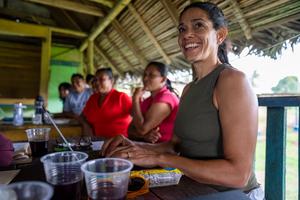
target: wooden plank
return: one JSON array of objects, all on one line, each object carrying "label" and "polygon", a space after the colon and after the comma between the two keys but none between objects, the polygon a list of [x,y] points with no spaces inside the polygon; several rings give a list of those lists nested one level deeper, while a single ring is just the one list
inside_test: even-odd
[{"label": "wooden plank", "polygon": [[30,99],[18,98],[0,98],[0,104],[15,104],[16,102],[20,102],[27,105],[33,105],[35,100],[34,98]]},{"label": "wooden plank", "polygon": [[281,200],[285,199],[285,192],[286,186],[285,182],[286,150],[286,112],[284,107],[267,107],[267,131],[266,135],[267,139],[266,144],[266,156],[265,179],[265,198],[275,200]]},{"label": "wooden plank", "polygon": [[128,4],[128,7],[132,15],[133,15],[140,25],[150,40],[156,48],[157,50],[163,58],[167,64],[169,64],[171,63],[171,59],[169,57],[163,49],[162,47],[156,39],[154,35],[148,26],[144,21],[140,15],[138,13],[134,7],[130,4]]},{"label": "wooden plank", "polygon": [[91,15],[99,17],[103,17],[104,15],[104,14],[101,10],[96,7],[91,6],[76,2],[72,1],[60,0],[25,0],[27,1],[44,5],[55,7],[68,10],[75,12]]},{"label": "wooden plank", "polygon": [[290,95],[286,96],[270,96],[268,97],[258,96],[259,106],[276,107],[280,107],[295,106],[299,106],[300,104],[300,96],[293,96]]},{"label": "wooden plank", "polygon": [[114,6],[114,2],[110,0],[88,0],[99,4],[101,4],[107,7],[112,8]]},{"label": "wooden plank", "polygon": [[12,21],[8,20],[0,19],[0,34],[11,35],[29,37],[39,37],[43,38],[47,37],[48,29],[47,27],[43,27],[43,26],[27,24],[23,23],[19,23]]}]

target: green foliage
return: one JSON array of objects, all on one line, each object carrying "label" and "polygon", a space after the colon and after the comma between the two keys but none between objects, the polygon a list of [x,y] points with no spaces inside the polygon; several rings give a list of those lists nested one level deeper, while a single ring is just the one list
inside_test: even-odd
[{"label": "green foliage", "polygon": [[300,84],[297,77],[295,76],[288,76],[282,79],[278,82],[277,86],[271,88],[274,93],[299,93],[300,91]]}]

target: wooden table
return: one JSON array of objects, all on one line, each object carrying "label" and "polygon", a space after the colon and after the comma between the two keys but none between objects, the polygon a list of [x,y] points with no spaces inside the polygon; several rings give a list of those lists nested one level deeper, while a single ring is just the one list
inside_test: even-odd
[{"label": "wooden table", "polygon": [[[12,141],[15,142],[27,141],[27,136],[25,132],[26,129],[33,128],[37,128],[50,127],[51,129],[50,134],[50,138],[53,139],[59,137],[57,132],[53,126],[49,124],[41,125],[35,125],[31,123],[24,123],[24,125],[20,126],[14,126],[11,124],[0,122],[0,132],[6,137]],[[76,123],[70,123],[68,124],[58,125],[65,137],[77,137],[81,136],[82,130],[80,125]]]},{"label": "wooden table", "polygon": [[[187,177],[183,176],[180,181],[179,185],[170,186],[155,188],[151,188],[149,193],[140,196],[134,199],[141,200],[181,200],[185,198],[196,197],[200,195],[215,193],[218,191],[206,185],[198,183]],[[23,166],[19,174],[14,178],[12,182],[25,181],[31,180],[46,181],[42,163],[38,159],[34,159],[31,165]]]}]

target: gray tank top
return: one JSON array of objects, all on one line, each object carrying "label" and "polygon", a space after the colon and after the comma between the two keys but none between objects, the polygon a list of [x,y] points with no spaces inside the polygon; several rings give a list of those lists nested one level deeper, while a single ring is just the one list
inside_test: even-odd
[{"label": "gray tank top", "polygon": [[[180,140],[179,149],[180,155],[191,158],[198,159],[220,159],[224,158],[222,134],[218,110],[216,108],[213,103],[213,94],[219,75],[226,66],[225,64],[220,65],[202,79],[192,82],[186,94],[184,94],[180,101],[180,104],[175,123],[174,132]],[[258,186],[253,172],[247,186],[243,191],[247,191]],[[221,190],[227,190],[231,188],[215,186],[216,189]]]}]

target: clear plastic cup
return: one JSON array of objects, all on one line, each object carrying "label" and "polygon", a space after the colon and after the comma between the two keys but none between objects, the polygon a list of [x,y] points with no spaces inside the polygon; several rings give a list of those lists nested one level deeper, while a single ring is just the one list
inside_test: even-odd
[{"label": "clear plastic cup", "polygon": [[48,148],[49,134],[51,129],[49,128],[33,128],[25,130],[30,146],[33,158],[34,157],[39,157],[44,155],[48,153]]},{"label": "clear plastic cup", "polygon": [[83,183],[83,174],[80,167],[85,162],[88,157],[86,153],[74,151],[67,151],[65,152],[52,153],[46,155],[41,158],[41,162],[43,163],[47,182],[54,186],[54,195],[53,199],[71,199],[73,200],[81,198],[81,191]]},{"label": "clear plastic cup", "polygon": [[26,181],[22,182],[18,182],[3,186],[0,186],[0,199],[11,200],[50,200],[53,195],[53,188],[48,184],[43,182],[37,181]]},{"label": "clear plastic cup", "polygon": [[105,200],[109,199],[120,200],[126,199],[126,196],[128,188],[128,184],[130,173],[131,168],[132,170],[133,164],[129,161],[124,159],[112,158],[105,158],[101,159],[92,160],[87,162],[82,165],[81,169],[84,173],[87,190],[88,195],[91,200]]}]

